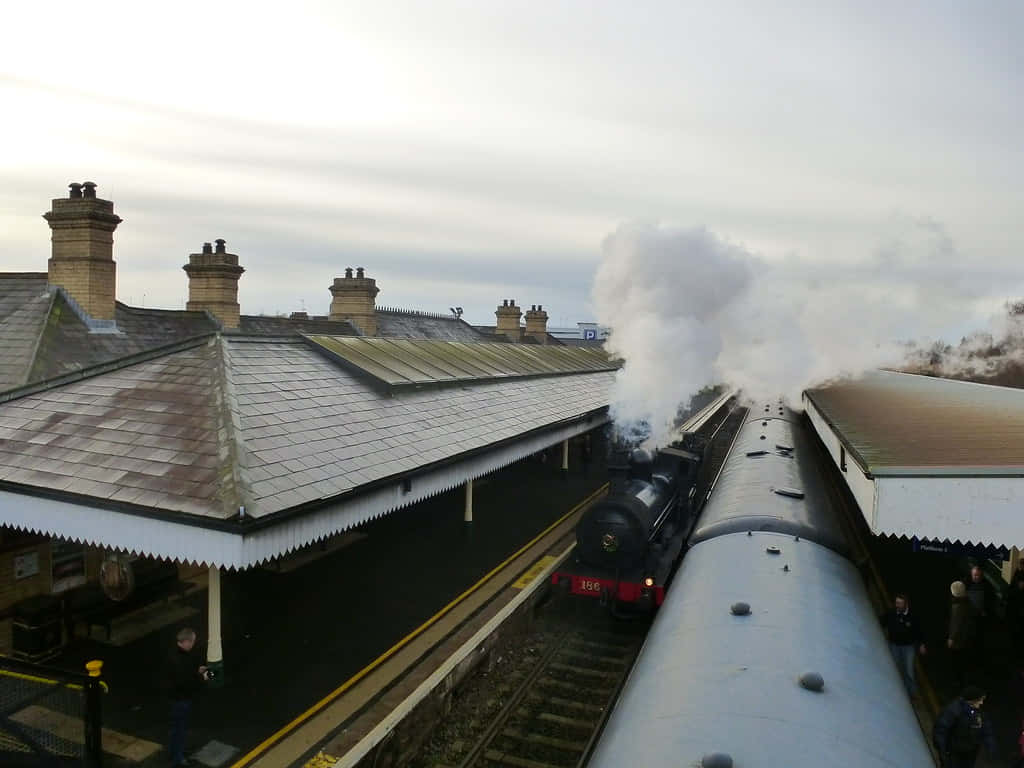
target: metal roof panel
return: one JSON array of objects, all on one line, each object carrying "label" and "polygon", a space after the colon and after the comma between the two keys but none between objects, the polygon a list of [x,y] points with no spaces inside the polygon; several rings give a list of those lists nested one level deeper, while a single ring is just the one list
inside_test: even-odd
[{"label": "metal roof panel", "polygon": [[975,476],[1024,474],[1024,390],[909,374],[881,371],[807,391],[806,395],[820,412],[864,470],[873,475],[963,475]]}]

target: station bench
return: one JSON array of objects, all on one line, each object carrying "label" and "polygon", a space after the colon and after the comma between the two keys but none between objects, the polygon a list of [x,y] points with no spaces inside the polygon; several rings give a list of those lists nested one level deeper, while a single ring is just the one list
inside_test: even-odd
[{"label": "station bench", "polygon": [[124,600],[114,601],[106,595],[97,582],[72,590],[65,596],[64,605],[65,625],[68,639],[74,638],[74,630],[78,623],[85,622],[87,629],[87,636],[91,636],[92,626],[101,626],[106,628],[106,639],[110,640],[113,619],[139,609],[159,600],[167,601],[173,593],[181,597],[187,589],[187,584],[179,579],[177,566],[172,562],[144,559],[133,561],[134,588]]}]

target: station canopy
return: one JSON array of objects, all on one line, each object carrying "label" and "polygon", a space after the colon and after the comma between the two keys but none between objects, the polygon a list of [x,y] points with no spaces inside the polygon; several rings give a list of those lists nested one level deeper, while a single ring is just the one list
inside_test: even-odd
[{"label": "station canopy", "polygon": [[916,375],[881,371],[804,392],[804,403],[811,422],[830,453],[873,533],[920,538],[924,540],[1001,547],[1024,547],[1024,390]]},{"label": "station canopy", "polygon": [[0,525],[145,555],[236,568],[255,565],[454,487],[605,423],[615,371],[602,352],[536,345],[525,356],[512,344],[371,340],[321,336],[289,339],[211,334],[0,394]]}]

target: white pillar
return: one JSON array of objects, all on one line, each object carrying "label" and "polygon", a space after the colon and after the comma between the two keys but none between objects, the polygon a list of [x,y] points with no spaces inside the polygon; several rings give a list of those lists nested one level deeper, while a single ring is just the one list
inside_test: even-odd
[{"label": "white pillar", "polygon": [[211,664],[218,664],[223,661],[223,655],[221,639],[221,589],[220,572],[218,566],[210,566],[208,581],[208,638],[207,661]]},{"label": "white pillar", "polygon": [[473,478],[466,481],[465,490],[465,499],[464,522],[473,522]]},{"label": "white pillar", "polygon": [[562,448],[562,464],[561,468],[563,471],[567,471],[569,467],[569,440],[567,439],[563,441]]}]

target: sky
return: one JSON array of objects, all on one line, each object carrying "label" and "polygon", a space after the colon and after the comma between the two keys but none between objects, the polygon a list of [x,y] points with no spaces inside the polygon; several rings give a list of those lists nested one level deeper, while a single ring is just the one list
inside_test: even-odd
[{"label": "sky", "polygon": [[[188,291],[182,263],[205,242],[222,236],[247,270],[238,289],[243,313],[327,312],[330,282],[348,266],[364,266],[381,288],[378,304],[441,311],[461,305],[472,323],[491,323],[502,298],[545,305],[554,326],[616,316],[594,278],[615,249],[646,226],[673,242],[736,249],[779,279],[813,275],[813,286],[839,282],[908,310],[929,305],[929,323],[892,328],[891,336],[963,333],[983,322],[1008,299],[1024,295],[1022,172],[1024,168],[1024,4],[1017,2],[732,2],[474,1],[227,3],[211,0],[160,5],[114,0],[101,4],[59,1],[11,5],[0,30],[0,229],[5,271],[44,271],[50,236],[41,215],[72,181],[94,180],[124,220],[115,236],[119,299],[136,305],[182,308]],[[659,259],[677,262],[672,250],[655,248]]]}]

